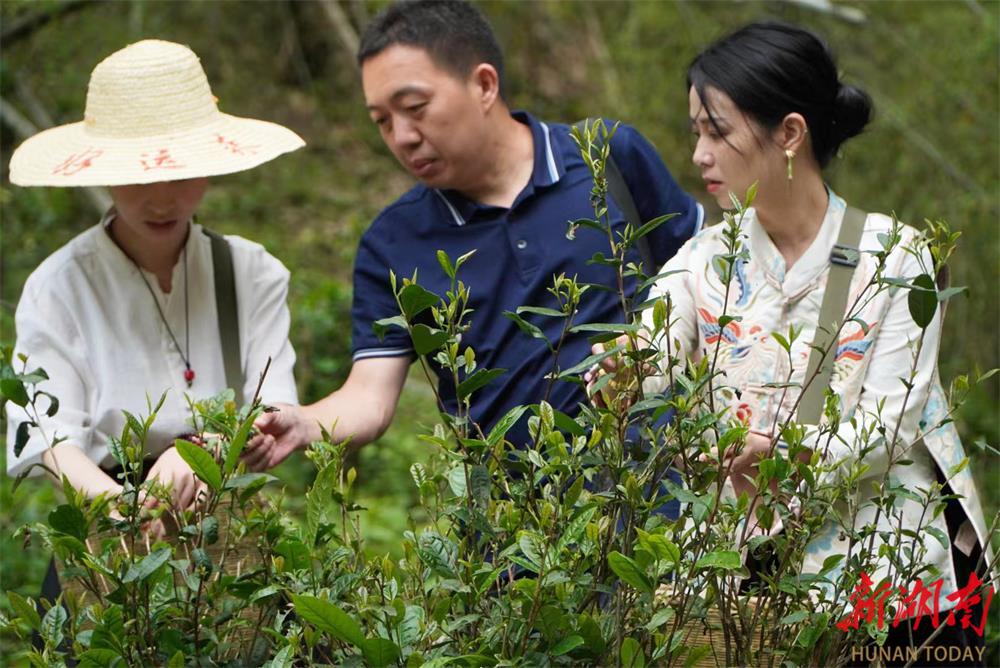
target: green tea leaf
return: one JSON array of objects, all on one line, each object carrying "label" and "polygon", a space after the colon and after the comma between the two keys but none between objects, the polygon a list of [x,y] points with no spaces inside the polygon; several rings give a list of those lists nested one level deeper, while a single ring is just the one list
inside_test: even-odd
[{"label": "green tea leaf", "polygon": [[411,338],[414,346],[414,350],[417,355],[426,355],[438,349],[448,341],[448,333],[444,331],[421,324],[413,325],[411,332]]},{"label": "green tea leaf", "polygon": [[941,545],[943,549],[947,550],[950,545],[950,541],[945,532],[938,528],[933,526],[925,526],[924,529],[927,533],[931,534]]},{"label": "green tea leaf", "polygon": [[331,505],[331,499],[337,483],[337,470],[338,466],[334,461],[325,465],[317,474],[312,486],[306,494],[306,525],[303,537],[306,546],[314,546],[318,531],[327,510]]},{"label": "green tea leaf", "polygon": [[247,442],[251,430],[254,422],[253,413],[250,413],[243,421],[238,428],[227,450],[224,466],[224,471],[226,475],[230,475],[234,471]]},{"label": "green tea leaf", "polygon": [[585,644],[584,639],[579,635],[571,635],[562,640],[549,650],[549,654],[553,656],[561,656]]},{"label": "green tea leaf", "polygon": [[560,372],[558,376],[560,379],[575,375],[587,370],[596,364],[606,359],[619,354],[626,348],[623,344],[618,344],[600,353],[592,354],[577,364]]},{"label": "green tea leaf", "polygon": [[51,417],[55,416],[58,412],[60,405],[59,401],[57,397],[51,394],[44,392],[39,392],[39,394],[46,396],[49,400],[50,403],[45,412],[46,416]]},{"label": "green tea leaf", "polygon": [[675,544],[663,535],[647,533],[637,528],[640,546],[652,555],[656,560],[666,562],[673,565],[678,563],[680,559],[680,550]]},{"label": "green tea leaf", "polygon": [[696,564],[696,568],[717,568],[725,570],[732,570],[740,568],[742,563],[739,553],[734,551],[713,551],[700,558]]},{"label": "green tea leaf", "polygon": [[626,639],[622,642],[621,649],[621,664],[622,668],[644,668],[645,664],[645,659],[644,654],[638,641],[631,637]]},{"label": "green tea leaf", "polygon": [[274,552],[284,558],[285,562],[283,570],[287,572],[307,569],[311,562],[310,551],[299,539],[286,539],[274,547]]},{"label": "green tea leaf", "polygon": [[451,279],[455,278],[456,271],[448,255],[445,251],[439,249],[436,255],[439,263],[442,269],[449,278]]},{"label": "green tea leaf", "polygon": [[26,406],[29,402],[29,397],[23,383],[20,379],[12,378],[4,378],[0,380],[0,397],[4,400],[8,400],[21,407]]},{"label": "green tea leaf", "polygon": [[27,444],[29,439],[29,428],[34,424],[28,421],[19,423],[16,433],[15,442],[13,450],[15,457],[19,457]]},{"label": "green tea leaf", "polygon": [[404,316],[411,321],[419,314],[440,302],[440,298],[417,284],[411,284],[404,287],[399,295],[400,306]]},{"label": "green tea leaf", "polygon": [[525,557],[539,569],[543,566],[545,551],[545,540],[542,535],[531,531],[521,531],[518,540],[518,544]]},{"label": "green tea leaf", "polygon": [[400,315],[381,319],[373,323],[372,327],[373,331],[380,341],[383,340],[389,328],[395,326],[405,330],[408,324],[406,318]]},{"label": "green tea leaf", "polygon": [[222,486],[222,473],[213,456],[208,452],[192,442],[182,439],[176,439],[175,444],[178,453],[185,462],[189,465],[196,476],[207,484],[214,491],[219,491]]},{"label": "green tea leaf", "polygon": [[64,635],[64,626],[68,619],[68,614],[64,606],[60,605],[53,605],[46,613],[41,621],[41,637],[48,643],[55,646],[61,645]]},{"label": "green tea leaf", "polygon": [[[419,640],[421,625],[424,619],[424,608],[414,605],[406,605],[404,614],[398,624],[397,629],[400,641],[404,647],[411,645]],[[490,585],[495,581],[495,576],[487,579],[487,584]],[[497,569],[497,574],[502,569]]]},{"label": "green tea leaf", "polygon": [[520,419],[524,413],[528,410],[528,406],[516,406],[505,414],[501,419],[497,421],[487,437],[488,444],[492,447],[500,443],[507,433]]},{"label": "green tea leaf", "polygon": [[[567,525],[557,544],[556,549],[557,558],[562,551],[578,543],[584,535],[587,526],[593,518],[597,511],[595,506],[582,509]],[[583,475],[576,480],[579,485],[579,489],[582,489]],[[578,487],[575,482],[573,487]],[[579,491],[576,492],[577,496],[579,496]]]},{"label": "green tea leaf", "polygon": [[[76,665],[80,668],[112,668],[115,666],[124,666],[125,662],[122,658],[121,654],[112,649],[89,649],[80,656],[80,661]],[[167,665],[171,668],[176,664],[171,663]],[[180,665],[184,665],[183,660]]]},{"label": "green tea leaf", "polygon": [[398,646],[390,640],[378,637],[365,640],[360,646],[366,662],[371,666],[378,668],[382,668],[396,661],[400,655],[400,650]]},{"label": "green tea leaf", "polygon": [[271,482],[277,481],[278,477],[262,472],[253,472],[231,477],[225,483],[224,489],[228,490],[251,489],[258,489]]},{"label": "green tea leaf", "polygon": [[624,581],[633,587],[645,593],[653,593],[653,586],[650,580],[636,562],[629,557],[617,551],[612,551],[608,557],[608,563],[612,570]]},{"label": "green tea leaf", "polygon": [[674,617],[674,609],[668,606],[665,606],[655,613],[648,623],[645,626],[646,630],[652,632]]},{"label": "green tea leaf", "polygon": [[[124,661],[120,654],[116,651],[111,649],[91,649],[82,653],[79,657],[78,668],[112,668],[125,665]],[[175,665],[172,661],[168,666],[171,668]],[[183,666],[183,657],[180,665]]]},{"label": "green tea leaf", "polygon": [[578,618],[578,633],[584,638],[586,647],[593,655],[598,656],[602,655],[607,647],[599,624],[588,614],[581,613]]},{"label": "green tea leaf", "polygon": [[565,318],[567,314],[557,310],[549,308],[526,306],[521,306],[516,309],[516,314],[526,313],[530,313],[548,317]]},{"label": "green tea leaf", "polygon": [[626,323],[584,323],[573,327],[569,331],[574,333],[586,331],[603,332],[619,334],[632,333],[638,333],[642,327],[638,324]]},{"label": "green tea leaf", "polygon": [[39,631],[41,624],[41,619],[38,610],[34,604],[16,592],[8,590],[7,593],[8,599],[15,614],[27,623],[30,628],[34,631]]},{"label": "green tea leaf", "polygon": [[131,566],[126,573],[122,581],[124,583],[129,583],[137,581],[142,582],[152,575],[155,571],[167,562],[171,556],[171,548],[161,548],[154,551],[142,559]]},{"label": "green tea leaf", "polygon": [[799,610],[783,617],[779,622],[779,624],[786,625],[791,625],[803,621],[809,617],[808,611],[803,610]]},{"label": "green tea leaf", "polygon": [[494,379],[506,373],[507,369],[479,369],[460,383],[457,389],[457,397],[461,400],[471,395],[472,393],[486,385]]},{"label": "green tea leaf", "polygon": [[81,541],[85,541],[87,537],[87,522],[81,510],[74,506],[66,504],[63,504],[51,511],[48,517],[48,522],[51,527],[61,532],[74,537]]},{"label": "green tea leaf", "polygon": [[297,615],[312,626],[338,640],[363,648],[365,639],[360,626],[357,621],[336,605],[312,596],[291,594],[291,598]]},{"label": "green tea leaf", "polygon": [[934,279],[928,274],[922,274],[913,279],[912,283],[917,289],[911,289],[908,296],[908,303],[910,314],[917,326],[924,330],[932,322],[938,303]]},{"label": "green tea leaf", "polygon": [[548,342],[548,340],[544,333],[540,328],[524,319],[516,313],[510,311],[506,311],[502,314],[512,321],[525,333],[534,338],[537,338]]}]

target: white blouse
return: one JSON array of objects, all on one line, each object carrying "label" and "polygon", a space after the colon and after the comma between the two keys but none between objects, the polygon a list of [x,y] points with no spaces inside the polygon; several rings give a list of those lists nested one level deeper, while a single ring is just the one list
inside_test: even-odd
[{"label": "white blouse", "polygon": [[[689,241],[660,271],[682,270],[658,281],[649,297],[669,295],[672,305],[670,335],[672,353],[698,360],[719,348],[717,369],[725,373],[715,400],[754,430],[769,433],[789,416],[799,392],[766,386],[772,383],[803,383],[829,270],[829,257],[846,210],[844,201],[831,192],[828,208],[817,238],[790,269],[750,208],[741,225],[742,239],[750,259],[738,262],[727,300],[726,287],[712,266],[714,257],[725,252],[724,225],[711,226]],[[869,251],[882,250],[879,235],[888,232],[893,221],[881,214],[868,214],[860,244],[861,260],[853,274],[847,304],[861,303],[859,316],[868,326],[867,333],[857,321],[844,324],[837,343],[831,387],[841,400],[842,418],[835,438],[817,443],[817,426],[808,427],[807,444],[825,453],[827,463],[842,463],[833,476],[843,474],[849,464],[861,458],[869,467],[859,487],[860,502],[872,495],[872,481],[880,480],[889,466],[888,448],[877,445],[862,454],[863,435],[880,413],[890,435],[899,423],[899,444],[918,444],[908,452],[909,466],[894,466],[890,478],[912,490],[929,487],[935,480],[935,459],[945,472],[964,455],[952,425],[921,436],[921,414],[928,405],[940,412],[942,394],[936,368],[941,323],[939,308],[917,353],[921,332],[909,313],[906,290],[881,290],[867,287],[878,262]],[[901,242],[888,258],[885,276],[910,278],[933,270],[929,254],[924,248],[921,259],[903,247],[913,247],[918,232],[903,225]],[[828,555],[848,552],[835,520],[808,547],[804,571],[817,573]],[[984,545],[985,525],[968,469],[951,482],[957,493],[966,495],[963,504]],[[933,565],[945,576],[945,591],[955,591],[950,550],[929,538],[923,561]],[[900,509],[905,526],[931,525],[947,533],[943,515],[929,521],[915,502],[906,500]],[[771,334],[787,337],[790,325],[801,329],[789,356]],[[874,519],[874,510],[870,505],[859,512],[858,525]],[[648,384],[649,391],[662,390],[666,384],[661,376]],[[902,379],[915,370],[909,397]],[[719,319],[723,314],[739,318],[719,328]],[[891,522],[882,514],[879,528],[891,531]],[[652,329],[651,309],[644,314],[645,326]]]},{"label": "white blouse", "polygon": [[[16,354],[28,355],[28,369],[43,368],[50,378],[37,387],[59,398],[58,414],[45,418],[46,399],[39,399],[45,438],[66,438],[100,465],[114,466],[108,447],[110,437],[120,437],[124,424],[123,409],[141,418],[147,415],[165,391],[167,397],[155,420],[146,445],[148,455],[155,456],[168,448],[176,437],[193,429],[186,395],[196,400],[214,395],[226,387],[216,304],[210,240],[194,222],[185,245],[189,289],[185,285],[184,252],[173,270],[170,293],[163,293],[154,274],[139,270],[110,237],[106,229],[114,214],[112,210],[99,224],[83,232],[46,259],[27,279],[16,312]],[[272,361],[261,392],[264,402],[298,403],[293,374],[295,355],[288,338],[290,319],[287,302],[289,271],[260,245],[237,236],[227,236],[232,252],[245,387],[235,389],[243,402],[251,400],[269,356]],[[25,411],[8,401],[7,469],[12,476],[39,460],[47,445],[37,428],[31,429],[29,442],[18,458],[13,453],[16,431],[26,417]],[[143,277],[151,287],[180,346],[185,346],[185,291],[189,302],[190,364],[196,375],[190,390],[184,378],[185,364],[160,317]]]}]

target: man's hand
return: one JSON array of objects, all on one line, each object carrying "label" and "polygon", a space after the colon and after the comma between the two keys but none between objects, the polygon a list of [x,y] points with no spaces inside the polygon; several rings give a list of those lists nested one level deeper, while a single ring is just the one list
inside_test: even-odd
[{"label": "man's hand", "polygon": [[304,447],[315,439],[309,434],[307,419],[299,406],[280,404],[279,410],[264,413],[255,421],[254,427],[260,432],[248,442],[242,456],[248,470],[255,471],[262,471],[278,465],[297,449]]}]

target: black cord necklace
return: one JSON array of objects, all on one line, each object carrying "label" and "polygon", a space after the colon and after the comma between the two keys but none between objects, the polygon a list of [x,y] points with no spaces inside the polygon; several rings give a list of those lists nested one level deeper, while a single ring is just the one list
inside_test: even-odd
[{"label": "black cord necklace", "polygon": [[138,271],[139,275],[150,294],[159,316],[178,352],[185,364],[185,369],[183,376],[189,389],[192,385],[195,375],[190,363],[189,313],[188,304],[188,278],[186,244],[183,250],[185,327],[185,348],[183,352],[178,342],[166,319],[158,300],[151,286],[137,263],[129,256]]}]

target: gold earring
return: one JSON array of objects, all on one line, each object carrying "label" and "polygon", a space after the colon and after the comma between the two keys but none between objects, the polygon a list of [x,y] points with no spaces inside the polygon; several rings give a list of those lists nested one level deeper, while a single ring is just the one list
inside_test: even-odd
[{"label": "gold earring", "polygon": [[793,160],[795,156],[795,152],[791,149],[786,149],[785,154],[787,158],[787,177],[790,182],[793,178]]}]

